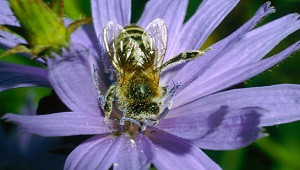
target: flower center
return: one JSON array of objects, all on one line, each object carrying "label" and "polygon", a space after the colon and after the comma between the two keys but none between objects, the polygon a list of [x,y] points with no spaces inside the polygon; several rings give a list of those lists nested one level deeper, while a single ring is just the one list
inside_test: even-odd
[{"label": "flower center", "polygon": [[114,134],[117,136],[119,136],[123,134],[127,134],[125,135],[129,138],[134,138],[136,135],[137,134],[141,132],[141,126],[138,125],[138,124],[131,122],[127,121],[123,124],[125,125],[120,125],[119,123],[115,125],[119,126],[119,130]]}]

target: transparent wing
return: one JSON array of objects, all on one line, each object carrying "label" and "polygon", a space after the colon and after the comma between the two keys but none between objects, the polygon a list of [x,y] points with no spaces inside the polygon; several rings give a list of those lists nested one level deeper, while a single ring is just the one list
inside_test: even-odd
[{"label": "transparent wing", "polygon": [[[150,48],[157,52],[157,57],[154,64],[155,66],[154,70],[155,69],[159,68],[162,64],[163,63],[164,55],[166,51],[167,47],[167,39],[168,41],[167,32],[167,27],[165,23],[162,19],[158,18],[159,19],[156,19],[147,25],[147,26],[142,37],[144,44],[150,44],[154,46]],[[147,42],[150,36],[151,39],[151,43],[147,43]]]},{"label": "transparent wing", "polygon": [[104,28],[103,31],[103,40],[106,51],[111,61],[113,66],[117,69],[119,68],[118,60],[119,60],[116,55],[116,41],[120,32],[126,32],[123,27],[118,24],[115,23],[111,21],[110,20]]}]

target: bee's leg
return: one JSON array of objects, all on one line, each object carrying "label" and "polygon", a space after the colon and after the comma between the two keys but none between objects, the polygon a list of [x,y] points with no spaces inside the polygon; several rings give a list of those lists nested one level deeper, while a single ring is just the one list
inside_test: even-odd
[{"label": "bee's leg", "polygon": [[140,128],[141,126],[140,122],[134,119],[125,117],[126,115],[127,114],[122,114],[122,118],[120,120],[120,131],[122,132],[124,129],[124,125],[125,121],[130,121],[131,125],[131,127],[133,123],[137,124]]},{"label": "bee's leg", "polygon": [[97,91],[98,95],[102,94],[101,93],[100,88],[99,90],[98,76],[98,72],[97,74],[98,68],[93,64],[92,68],[93,66],[92,70],[93,68],[92,72],[93,76],[93,81]]},{"label": "bee's leg", "polygon": [[98,97],[98,101],[102,110],[104,110],[104,105],[105,107],[106,100],[104,95],[99,95]]},{"label": "bee's leg", "polygon": [[141,132],[144,132],[145,131],[147,126],[150,122],[151,121],[150,118],[150,116],[143,124],[141,127]]},{"label": "bee's leg", "polygon": [[131,123],[131,125],[134,123],[140,127],[141,127],[141,125],[139,121],[131,118],[129,118],[129,120]]},{"label": "bee's leg", "polygon": [[99,78],[98,73],[98,69],[93,63],[92,67],[93,65],[92,71],[93,77],[93,81],[97,91],[98,97],[98,101],[102,110],[104,110],[105,100],[105,98],[103,94],[102,96],[100,89],[99,90],[98,76]]},{"label": "bee's leg", "polygon": [[103,107],[103,108],[105,115],[105,122],[108,122],[108,120],[111,114],[113,103],[115,95],[116,86],[115,85],[111,85],[108,90],[105,97],[105,103]]},{"label": "bee's leg", "polygon": [[172,104],[173,98],[177,90],[180,86],[180,84],[178,83],[173,82],[174,85],[173,86],[170,90],[170,92],[169,90],[166,98],[165,98],[163,107],[164,109],[156,118],[156,120],[159,120],[165,117],[169,110]]},{"label": "bee's leg", "polygon": [[196,50],[192,50],[182,53],[181,53],[170,59],[163,64],[159,67],[160,69],[161,70],[162,70],[168,66],[172,64],[175,64],[181,61],[186,60],[190,60],[198,57],[203,55],[204,54],[211,49],[209,49],[202,51]]},{"label": "bee's leg", "polygon": [[126,115],[127,111],[126,108],[122,110],[122,116],[120,120],[120,125],[123,126],[125,122],[127,119],[126,120]]},{"label": "bee's leg", "polygon": [[110,67],[109,70],[109,75],[108,75],[110,83],[112,84],[112,83],[116,82],[116,75],[115,71],[113,67]]}]

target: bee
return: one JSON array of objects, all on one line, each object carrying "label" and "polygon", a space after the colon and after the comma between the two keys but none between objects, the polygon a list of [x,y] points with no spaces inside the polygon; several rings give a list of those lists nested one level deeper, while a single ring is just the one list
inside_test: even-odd
[{"label": "bee", "polygon": [[161,71],[171,64],[176,63],[183,60],[187,60],[195,58],[203,54],[203,52],[196,50],[192,50],[178,55],[165,62],[164,63],[164,58],[167,47],[167,27],[163,20],[159,18],[149,23],[145,30],[135,25],[129,25],[123,28],[122,26],[110,21],[105,27],[103,31],[103,42],[108,57],[115,72],[117,80],[115,83],[110,86],[105,96],[104,103],[101,105],[105,115],[105,121],[107,122],[111,114],[114,102],[116,102],[117,107],[122,111],[122,117],[120,121],[120,125],[124,125],[124,121],[130,121],[144,127],[151,121],[156,121],[164,116],[169,109],[168,105],[162,110],[163,103],[172,99],[179,85],[175,85],[172,89],[168,90],[167,86],[164,86],[159,83]]}]

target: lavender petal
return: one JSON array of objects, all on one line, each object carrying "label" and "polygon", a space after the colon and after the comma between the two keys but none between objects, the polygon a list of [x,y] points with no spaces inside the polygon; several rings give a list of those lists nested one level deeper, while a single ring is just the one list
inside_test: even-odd
[{"label": "lavender petal", "polygon": [[93,80],[93,76],[91,72],[89,60],[89,55],[87,49],[83,48],[77,44],[70,47],[70,52],[64,51],[62,57],[58,56],[54,59],[49,59],[47,60],[49,71],[49,79],[53,88],[63,102],[73,111],[79,111],[86,112],[97,115],[100,115],[101,111],[99,107],[98,98],[98,94],[95,86]]},{"label": "lavender petal", "polygon": [[82,135],[101,134],[111,132],[113,131],[112,126],[112,122],[105,124],[104,119],[100,116],[95,118],[95,116],[91,114],[88,114],[84,112],[64,112],[62,113],[58,113],[45,115],[31,116],[11,114],[7,114],[2,117],[2,119],[6,119],[8,121],[14,122],[21,126],[21,127],[25,132],[35,134],[42,136],[61,136]]},{"label": "lavender petal", "polygon": [[[96,56],[100,54],[99,50],[98,37],[97,37],[94,29],[93,24],[85,24],[74,31],[71,35],[71,39],[73,43],[78,43],[83,45],[88,48],[91,54]],[[72,19],[64,18],[66,23],[69,23],[66,25],[68,25],[74,21],[70,20]]]},{"label": "lavender petal", "polygon": [[208,149],[215,149],[219,150],[234,149],[242,147],[247,145],[251,143],[260,137],[261,137],[259,125],[260,117],[264,110],[258,107],[245,107],[237,109],[233,108],[224,104],[225,105],[219,105],[212,110],[207,110],[196,108],[193,105],[189,108],[181,109],[185,114],[175,117],[167,119],[161,120],[157,126],[164,131],[168,132],[174,135],[193,141],[198,147]]},{"label": "lavender petal", "polygon": [[153,163],[157,169],[212,169],[216,170],[217,169],[222,169],[206,155],[198,148],[190,142],[181,138],[172,135],[157,129],[149,129],[146,133],[148,137],[152,140],[156,148],[156,151]]},{"label": "lavender petal", "polygon": [[205,77],[207,77],[219,75],[231,69],[251,63],[257,61],[261,59],[270,51],[283,39],[295,31],[300,29],[300,21],[299,19],[300,15],[296,14],[291,14],[271,22],[270,23],[255,29],[251,31],[242,37],[235,45],[228,48],[224,51],[222,55],[218,56],[208,69],[206,69],[199,79],[203,79],[205,82]]},{"label": "lavender petal", "polygon": [[87,140],[74,149],[68,157],[65,164],[65,168],[63,169],[109,169],[113,163],[116,157],[119,152],[117,148],[121,147],[123,143],[115,137],[111,135],[107,134],[103,135],[97,135]]},{"label": "lavender petal", "polygon": [[235,7],[239,0],[204,0],[200,5],[195,13],[183,26],[181,33],[178,35],[179,37],[176,42],[173,42],[178,46],[174,46],[169,56],[175,56],[175,55],[185,51],[199,49],[204,42],[211,33],[219,24],[231,10]]},{"label": "lavender petal", "polygon": [[[259,8],[259,9],[253,17],[236,31],[227,37],[212,46],[212,49],[203,56],[199,57],[200,58],[195,59],[191,62],[186,63],[183,68],[176,72],[171,72],[167,70],[168,72],[167,76],[163,76],[161,77],[161,81],[171,85],[173,81],[177,82],[179,81],[183,82],[182,87],[184,87],[190,82],[199,77],[203,77],[202,74],[208,69],[206,68],[212,67],[215,60],[219,60],[217,56],[222,56],[226,50],[228,48],[235,45],[241,38],[255,26],[258,22],[271,13],[275,13],[275,8],[271,7],[269,2],[267,2]],[[195,74],[190,74],[190,73],[194,73]]]},{"label": "lavender petal", "polygon": [[117,0],[93,0],[91,1],[92,11],[93,21],[96,34],[97,37],[102,37],[100,36],[103,32],[103,29],[105,25],[106,25],[108,21],[112,21],[122,26],[128,25],[130,23],[131,11],[131,0],[121,0],[123,1]]},{"label": "lavender petal", "polygon": [[165,22],[167,26],[168,30],[168,43],[167,47],[168,49],[165,56],[165,60],[166,60],[171,57],[168,53],[171,53],[174,46],[176,45],[175,40],[177,38],[182,26],[184,19],[188,3],[188,1],[186,0],[165,0],[163,1],[149,1],[146,5],[145,9],[141,17],[137,23],[137,25],[141,26],[142,28],[146,28],[147,25],[154,20],[158,18],[162,18]]},{"label": "lavender petal", "polygon": [[0,0],[0,25],[8,25],[19,26],[19,23],[11,10],[9,3],[7,0]]},{"label": "lavender petal", "polygon": [[[104,83],[107,78],[107,72],[109,72],[109,70],[104,67],[103,64],[108,59],[105,53],[105,51],[100,45],[99,47],[98,37],[97,37],[94,29],[93,24],[86,24],[76,29],[76,31],[71,34],[71,39],[73,43],[76,43],[81,44],[85,47],[89,49],[89,54],[90,54],[89,58],[90,62],[91,70],[92,75],[98,80],[98,85],[101,92],[106,92],[108,88],[108,83]],[[71,19],[65,18],[66,23],[70,23],[73,21],[69,20]],[[98,75],[94,74],[97,72]]]},{"label": "lavender petal", "polygon": [[[210,77],[211,79],[205,82],[197,81],[199,80],[193,81],[190,85],[189,83],[189,88],[182,90],[175,96],[173,108],[179,107],[185,104],[202,97],[216,92],[222,90],[239,83],[252,77],[260,73],[273,66],[284,59],[290,56],[294,52],[300,49],[300,42],[298,42],[286,49],[280,53],[266,59],[255,62],[239,67],[233,69],[226,72],[215,77]],[[185,100],[180,99],[184,96]],[[188,96],[185,94],[189,94]]]},{"label": "lavender petal", "polygon": [[[4,0],[0,0],[0,25],[7,25],[16,26],[20,26],[20,25],[10,8],[9,2]],[[19,36],[15,35],[13,35],[10,33],[0,30],[0,48],[6,49],[11,48],[17,45],[18,44],[24,43],[26,44],[25,40]]]},{"label": "lavender petal", "polygon": [[51,87],[51,86],[48,79],[47,72],[45,69],[35,67],[18,65],[4,62],[0,62],[0,76],[1,74],[0,81],[0,92],[9,89],[23,87],[39,86],[44,87]]},{"label": "lavender petal", "polygon": [[6,32],[0,30],[0,48],[6,49],[13,48],[15,46],[19,44],[27,44],[27,42],[22,38],[20,36],[16,35]]},{"label": "lavender petal", "polygon": [[207,97],[203,98],[181,107],[177,109],[172,110],[172,116],[184,115],[184,113],[188,113],[193,114],[193,109],[197,109],[199,112],[204,111],[214,111],[218,108],[223,105],[227,106],[231,108],[238,109],[246,107],[258,107],[264,110],[263,114],[261,115],[259,125],[262,126],[270,126],[300,120],[300,85],[295,85],[283,84],[281,85],[277,85],[261,87],[257,87],[233,90],[217,93]]},{"label": "lavender petal", "polygon": [[145,170],[149,169],[150,162],[151,162],[154,156],[154,151],[155,151],[154,147],[152,143],[145,135],[141,134],[137,134],[132,140],[131,138],[124,135],[123,135],[119,137],[122,141],[122,145],[118,148],[119,152],[118,156],[117,156],[114,164],[113,165],[114,169],[119,170],[140,170],[144,169]]}]

